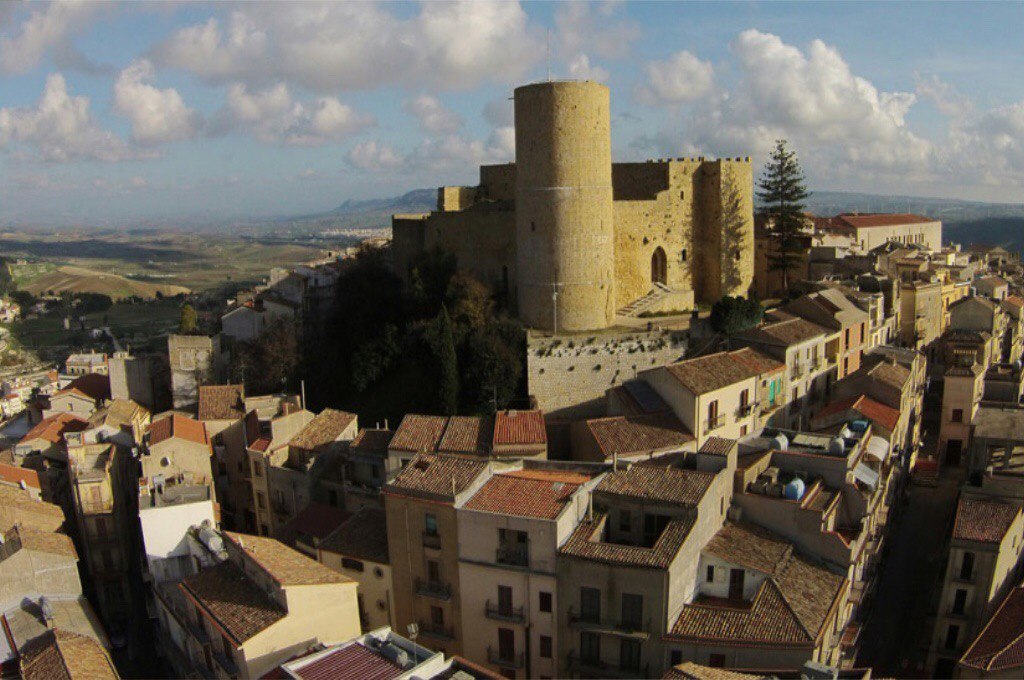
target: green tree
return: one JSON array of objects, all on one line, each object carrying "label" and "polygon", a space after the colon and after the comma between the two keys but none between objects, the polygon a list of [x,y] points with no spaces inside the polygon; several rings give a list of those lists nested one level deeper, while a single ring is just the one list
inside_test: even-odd
[{"label": "green tree", "polygon": [[709,320],[712,327],[716,332],[730,335],[741,332],[757,325],[763,319],[763,309],[757,299],[725,296],[715,303],[712,308]]},{"label": "green tree", "polygon": [[804,224],[804,201],[810,196],[805,185],[805,179],[795,152],[789,149],[786,140],[778,140],[758,182],[757,196],[761,204],[760,213],[764,218],[773,247],[768,257],[769,269],[782,272],[783,289],[789,290],[789,272],[799,263],[805,253],[800,237]]},{"label": "green tree", "polygon": [[445,415],[453,415],[457,413],[458,407],[459,375],[457,357],[451,321],[446,307],[442,306],[440,311],[431,324],[428,330],[428,341],[432,348],[436,365],[438,409]]},{"label": "green tree", "polygon": [[186,303],[180,309],[179,333],[185,335],[191,334],[196,332],[198,319],[196,311],[191,305]]}]

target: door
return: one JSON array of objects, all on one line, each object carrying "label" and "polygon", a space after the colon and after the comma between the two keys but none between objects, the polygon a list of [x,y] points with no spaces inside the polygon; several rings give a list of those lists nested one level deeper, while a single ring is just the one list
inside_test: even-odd
[{"label": "door", "polygon": [[651,279],[652,283],[667,284],[667,257],[665,252],[661,247],[657,247],[652,255],[651,264]]},{"label": "door", "polygon": [[729,599],[734,599],[739,600],[743,599],[745,572],[743,569],[734,569],[730,569],[729,591],[728,595]]},{"label": "door", "polygon": [[946,454],[946,463],[949,465],[959,465],[962,451],[962,440],[954,440],[947,441]]},{"label": "door", "polygon": [[498,605],[499,613],[504,616],[511,616],[512,612],[512,591],[511,587],[505,586],[498,586]]},{"label": "door", "polygon": [[498,628],[498,636],[499,658],[506,660],[513,660],[515,657],[515,637],[513,629],[502,628]]}]

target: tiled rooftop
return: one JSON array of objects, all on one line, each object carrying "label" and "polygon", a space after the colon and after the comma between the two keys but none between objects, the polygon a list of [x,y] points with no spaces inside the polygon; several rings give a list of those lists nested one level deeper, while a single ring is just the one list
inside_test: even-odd
[{"label": "tiled rooftop", "polygon": [[797,345],[823,335],[828,335],[828,331],[822,327],[798,317],[787,319],[763,325],[740,334],[752,340],[775,345],[786,346]]},{"label": "tiled rooftop", "polygon": [[495,474],[465,503],[465,509],[515,516],[552,520],[558,517],[579,486],[578,475],[561,475],[551,472],[549,479],[538,478],[536,474],[521,476],[514,473]]},{"label": "tiled rooftop", "polygon": [[26,443],[39,439],[54,443],[61,443],[65,432],[76,432],[88,428],[88,421],[72,414],[61,412],[43,419],[28,431],[20,441]]},{"label": "tiled rooftop", "polygon": [[1014,521],[1021,512],[1020,508],[1012,504],[983,500],[962,498],[958,504],[953,531],[953,539],[993,543],[1000,543]]},{"label": "tiled rooftop", "polygon": [[313,502],[301,511],[282,528],[282,538],[289,543],[297,538],[305,537],[321,541],[349,518],[352,514],[342,509],[320,503]]},{"label": "tiled rooftop", "polygon": [[253,561],[261,567],[276,581],[283,586],[314,585],[348,583],[352,580],[340,574],[273,538],[224,531],[222,536],[242,549]]},{"label": "tiled rooftop", "polygon": [[223,420],[236,420],[245,416],[245,394],[244,385],[208,385],[200,386],[198,390],[198,417],[200,421]]},{"label": "tiled rooftop", "polygon": [[626,470],[619,470],[609,473],[596,487],[595,492],[656,502],[688,506],[696,505],[705,494],[715,477],[712,473],[674,468],[663,468],[650,466],[632,465]]},{"label": "tiled rooftop", "polygon": [[47,631],[27,644],[21,651],[20,670],[22,680],[93,680],[116,679],[120,677],[117,672],[112,661],[104,648],[93,638],[73,632],[59,629]]},{"label": "tiled rooftop", "polygon": [[185,578],[179,586],[213,616],[219,625],[238,642],[244,642],[287,616],[287,611],[255,584],[232,561],[226,561]]},{"label": "tiled rooftop", "polygon": [[81,376],[75,379],[64,388],[54,394],[56,395],[73,393],[97,401],[110,398],[110,382],[108,376],[94,373],[90,373]]},{"label": "tiled rooftop", "polygon": [[311,451],[315,451],[329,445],[338,439],[342,434],[356,419],[356,415],[348,412],[326,408],[308,423],[289,441],[289,445],[296,448]]},{"label": "tiled rooftop", "polygon": [[488,455],[494,424],[493,419],[473,416],[452,416],[448,421],[443,435],[438,445],[438,452],[445,453],[455,453],[471,455]]},{"label": "tiled rooftop", "polygon": [[357,435],[350,445],[350,450],[368,453],[386,454],[394,433],[388,429],[362,429]]},{"label": "tiled rooftop", "polygon": [[339,647],[319,656],[310,662],[292,665],[292,672],[302,680],[338,680],[344,678],[364,680],[393,680],[405,674],[408,670],[381,654],[380,651],[368,648],[358,641],[354,641],[349,644]]},{"label": "tiled rooftop", "polygon": [[684,662],[669,669],[661,680],[752,680],[762,676],[727,670],[723,668],[704,666],[691,662]]},{"label": "tiled rooftop", "polygon": [[850,410],[858,412],[866,418],[890,431],[895,431],[900,415],[900,411],[879,402],[866,395],[862,394],[835,401],[825,406],[815,415],[814,419],[824,418],[843,413]]},{"label": "tiled rooftop", "polygon": [[709,455],[725,456],[732,450],[737,440],[733,439],[711,436],[706,439],[703,445],[699,448],[699,453]]},{"label": "tiled rooftop", "polygon": [[588,420],[586,425],[606,459],[611,458],[613,454],[624,455],[656,451],[679,446],[694,440],[693,436],[673,413],[656,413],[650,415],[618,416]]},{"label": "tiled rooftop", "polygon": [[176,437],[195,443],[208,445],[209,441],[204,423],[174,412],[173,414],[154,421],[148,427],[150,447],[172,438]]},{"label": "tiled rooftop", "polygon": [[454,500],[455,495],[465,490],[489,465],[484,461],[448,455],[418,454],[385,488],[385,492],[401,495],[415,495],[439,498],[450,502]]},{"label": "tiled rooftop", "polygon": [[[1005,599],[960,660],[961,665],[995,674],[1016,670],[1011,674],[1020,677],[1024,661],[1024,588],[1018,586],[1011,590]],[[997,677],[1011,677],[999,675]]]},{"label": "tiled rooftop", "polygon": [[755,377],[759,375],[784,369],[785,365],[752,349],[748,348],[731,352],[723,352],[694,358],[668,365],[664,369],[689,391],[695,394],[703,394],[715,391]]},{"label": "tiled rooftop", "polygon": [[547,436],[543,413],[539,410],[530,410],[522,411],[508,410],[499,412],[495,415],[493,439],[493,446],[543,446],[547,444]]},{"label": "tiled rooftop", "polygon": [[321,542],[321,549],[345,556],[382,564],[389,564],[389,553],[386,520],[386,515],[384,509],[367,506],[361,509],[341,525]]},{"label": "tiled rooftop", "polygon": [[851,228],[867,228],[912,225],[935,222],[932,218],[912,214],[890,213],[866,213],[864,214],[841,214],[834,218],[839,225]]},{"label": "tiled rooftop", "polygon": [[4,531],[14,524],[20,525],[45,531],[56,531],[64,524],[64,513],[58,505],[31,498],[28,491],[13,487],[0,485],[0,531]]},{"label": "tiled rooftop", "polygon": [[434,452],[443,434],[447,421],[447,417],[412,414],[408,414],[403,419],[392,439],[389,446],[391,450],[416,453],[423,452]]},{"label": "tiled rooftop", "polygon": [[51,531],[45,531],[23,526],[17,526],[3,533],[4,543],[19,544],[22,549],[75,559],[78,557],[73,542],[70,537],[64,534]]},{"label": "tiled rooftop", "polygon": [[559,555],[614,565],[656,569],[665,569],[672,563],[693,527],[695,519],[691,517],[670,520],[652,547],[639,546],[608,542],[603,538],[607,516],[596,512],[591,520],[583,520],[559,550]]}]

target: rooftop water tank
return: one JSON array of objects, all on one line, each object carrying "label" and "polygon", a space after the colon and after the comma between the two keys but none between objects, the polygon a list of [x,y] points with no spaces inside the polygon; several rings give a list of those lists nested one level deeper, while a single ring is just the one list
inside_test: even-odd
[{"label": "rooftop water tank", "polygon": [[859,433],[863,433],[867,430],[869,425],[869,421],[864,419],[859,419],[851,422],[848,426],[853,432]]},{"label": "rooftop water tank", "polygon": [[790,442],[784,433],[779,432],[771,439],[770,444],[771,448],[781,451],[787,450]]},{"label": "rooftop water tank", "polygon": [[829,441],[828,452],[831,455],[842,455],[845,451],[845,440],[841,437],[834,437]]},{"label": "rooftop water tank", "polygon": [[784,486],[783,496],[787,499],[796,501],[801,500],[805,492],[806,488],[804,481],[797,476]]}]

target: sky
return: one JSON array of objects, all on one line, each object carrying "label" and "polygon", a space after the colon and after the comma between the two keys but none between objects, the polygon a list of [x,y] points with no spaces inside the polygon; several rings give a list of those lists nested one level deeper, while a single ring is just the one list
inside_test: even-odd
[{"label": "sky", "polygon": [[785,138],[798,153],[811,188],[1024,203],[1024,50],[1019,48],[1024,2],[966,3],[893,2],[525,3],[202,3],[0,3],[0,226],[164,226],[319,213],[350,199],[387,197],[417,188],[476,183],[479,164],[514,160],[511,95],[516,85],[548,78],[586,78],[604,82],[611,89],[613,153],[617,161],[677,156],[752,156],[758,172],[776,139]]}]

